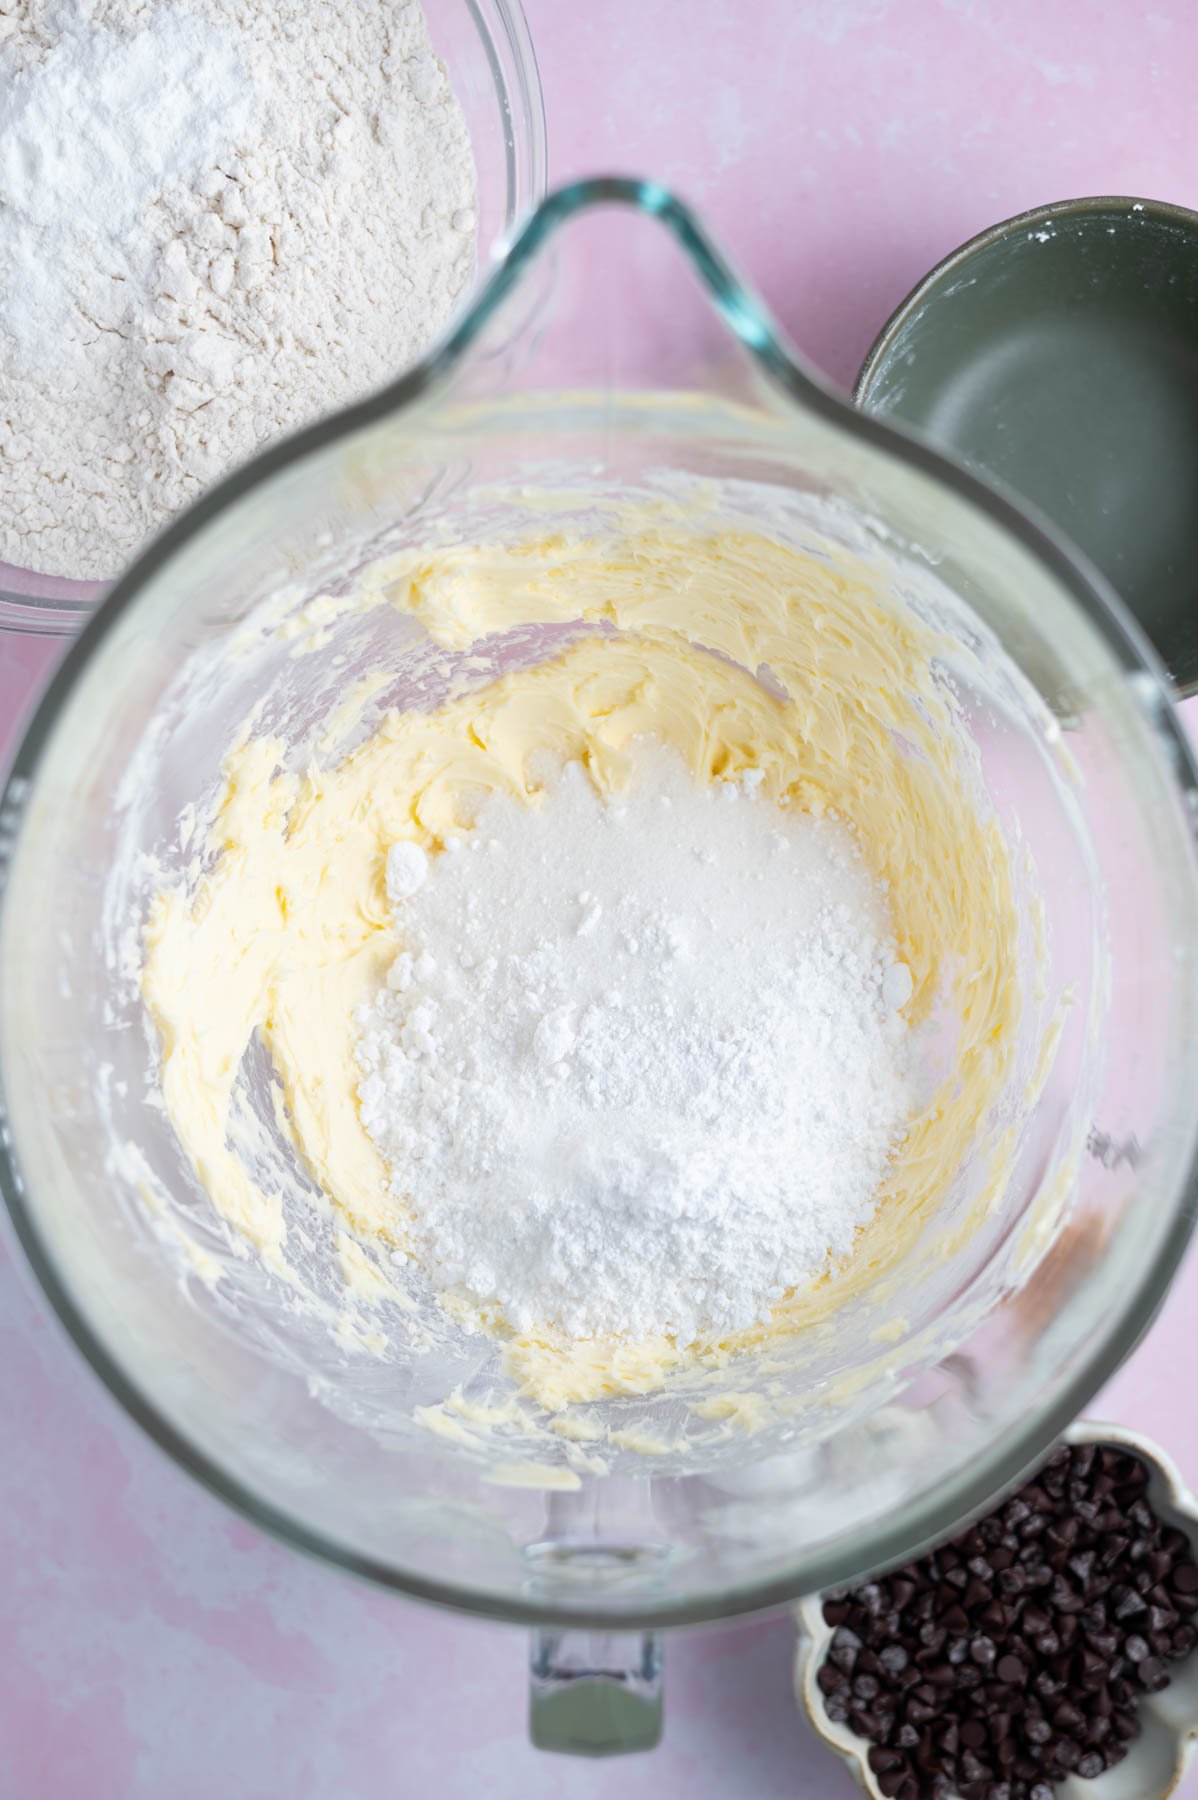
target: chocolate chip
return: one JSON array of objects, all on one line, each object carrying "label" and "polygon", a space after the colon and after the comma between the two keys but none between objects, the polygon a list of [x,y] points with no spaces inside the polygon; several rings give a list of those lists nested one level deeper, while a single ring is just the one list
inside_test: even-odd
[{"label": "chocolate chip", "polygon": [[1149,1656],[1140,1662],[1137,1673],[1140,1683],[1147,1692],[1158,1692],[1170,1685],[1171,1678],[1165,1668],[1163,1661],[1157,1656]]},{"label": "chocolate chip", "polygon": [[843,1672],[829,1661],[825,1661],[820,1666],[816,1675],[817,1684],[824,1695],[829,1695],[846,1685],[847,1679]]},{"label": "chocolate chip", "polygon": [[1135,1589],[1129,1587],[1122,1590],[1116,1590],[1120,1595],[1116,1602],[1115,1616],[1118,1621],[1124,1621],[1132,1617],[1141,1615],[1147,1611],[1146,1603]]},{"label": "chocolate chip", "polygon": [[[1051,1600],[1055,1611],[1067,1617],[1080,1613],[1084,1607],[1084,1600],[1070,1586],[1063,1576],[1058,1575],[1053,1579]],[[1029,1573],[1029,1585],[1036,1585],[1034,1576]]]},{"label": "chocolate chip", "polygon": [[833,1634],[828,1657],[816,1675],[826,1713],[870,1742],[870,1768],[886,1800],[1054,1800],[1053,1784],[1075,1773],[1092,1780],[1120,1761],[1139,1729],[1137,1699],[1169,1683],[1169,1665],[1198,1649],[1198,1567],[1187,1536],[1157,1520],[1148,1501],[1145,1465],[1113,1446],[1062,1446],[1035,1482],[952,1542],[889,1577],[825,1601],[823,1614]]},{"label": "chocolate chip", "polygon": [[995,1666],[995,1673],[1002,1682],[1011,1685],[1022,1685],[1027,1679],[1027,1669],[1017,1656],[1009,1653],[999,1658]]},{"label": "chocolate chip", "polygon": [[1072,1701],[1063,1700],[1053,1714],[1052,1721],[1057,1730],[1064,1733],[1072,1733],[1082,1729],[1085,1722],[1084,1717],[1080,1710]]}]

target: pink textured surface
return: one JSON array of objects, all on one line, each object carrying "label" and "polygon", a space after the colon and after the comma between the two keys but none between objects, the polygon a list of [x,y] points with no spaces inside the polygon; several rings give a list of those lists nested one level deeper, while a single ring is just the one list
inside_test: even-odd
[{"label": "pink textured surface", "polygon": [[[28,1800],[374,1800],[397,1795],[536,1797],[780,1796],[846,1800],[854,1788],[798,1721],[789,1697],[790,1627],[784,1618],[691,1634],[670,1643],[667,1741],[656,1756],[604,1767],[539,1757],[523,1744],[524,1646],[519,1634],[409,1607],[303,1562],[231,1517],[147,1445],[70,1353],[16,1269],[0,1259],[0,1794]],[[1087,192],[1126,192],[1198,204],[1192,82],[1198,23],[1188,0],[1165,0],[1153,10],[1081,0],[754,0],[525,0],[547,90],[554,179],[607,169],[653,174],[691,198],[799,344],[836,379],[847,382],[889,308],[941,253],[987,223],[1036,202]],[[1184,1371],[1192,1367],[1198,1262],[1192,1259],[1150,1337],[1090,1414],[1121,1420],[1159,1438],[1193,1479],[1198,1475],[1198,1416]],[[0,738],[6,738],[58,651],[34,641],[0,637]]]}]

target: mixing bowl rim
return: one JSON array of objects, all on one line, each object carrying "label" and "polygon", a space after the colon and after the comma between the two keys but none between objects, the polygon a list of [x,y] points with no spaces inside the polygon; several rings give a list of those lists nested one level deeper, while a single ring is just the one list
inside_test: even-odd
[{"label": "mixing bowl rim", "polygon": [[[805,368],[681,202],[656,183],[602,176],[554,191],[536,210],[453,333],[421,363],[381,392],[292,436],[229,476],[170,524],[111,589],[55,671],[26,727],[0,794],[0,838],[16,848],[25,801],[64,708],[95,651],[152,577],[219,513],[268,477],[422,397],[450,373],[546,240],[571,216],[596,205],[623,205],[657,217],[673,232],[710,290],[712,301],[760,370],[779,392],[885,455],[896,451],[1000,525],[1051,571],[1129,673],[1147,674],[1151,682],[1156,730],[1168,740],[1169,781],[1176,797],[1198,803],[1198,766],[1172,709],[1165,673],[1147,640],[1104,580],[1050,528],[917,435],[858,410]],[[1046,1452],[1135,1345],[1158,1307],[1198,1220],[1198,1124],[1196,1117],[1172,1219],[1155,1256],[1125,1301],[1105,1341],[1043,1410],[1011,1422],[971,1464],[929,1496],[909,1502],[849,1553],[839,1546],[782,1573],[679,1600],[638,1603],[616,1611],[478,1591],[364,1555],[264,1500],[167,1418],[103,1341],[59,1270],[27,1198],[9,1129],[0,1130],[0,1184],[11,1225],[38,1285],[73,1343],[122,1407],[179,1466],[233,1508],[292,1547],[394,1591],[446,1608],[513,1623],[646,1629],[695,1624],[792,1603],[801,1594],[854,1580],[867,1571],[910,1558],[1016,1483]],[[8,865],[0,865],[0,925],[9,894]],[[1186,837],[1192,876],[1196,868],[1193,832]],[[0,1125],[8,1118],[0,1067]]]}]

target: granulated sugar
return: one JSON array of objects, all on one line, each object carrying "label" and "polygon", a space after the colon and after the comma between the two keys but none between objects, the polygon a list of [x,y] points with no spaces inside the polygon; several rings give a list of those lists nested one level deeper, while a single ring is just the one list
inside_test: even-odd
[{"label": "granulated sugar", "polygon": [[648,751],[631,792],[605,804],[579,766],[567,766],[540,809],[493,799],[459,843],[426,861],[416,845],[392,849],[388,887],[401,944],[386,990],[359,1013],[362,1122],[390,1167],[394,1191],[415,1214],[414,1248],[437,1284],[500,1302],[515,1327],[551,1326],[573,1337],[667,1333],[683,1344],[761,1322],[786,1291],[845,1255],[868,1218],[909,1109],[907,1003],[912,982],[891,937],[884,891],[869,876],[846,823],[786,813],[745,782],[699,786],[665,752]]}]

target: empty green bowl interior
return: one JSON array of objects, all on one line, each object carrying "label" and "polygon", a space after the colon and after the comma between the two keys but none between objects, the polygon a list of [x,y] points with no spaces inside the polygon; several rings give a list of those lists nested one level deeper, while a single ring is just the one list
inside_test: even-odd
[{"label": "empty green bowl interior", "polygon": [[1095,561],[1139,619],[1181,687],[1198,684],[1198,610],[1194,604],[1198,546],[1198,219],[1134,202],[1105,202],[1075,210],[1049,210],[1002,227],[948,261],[900,310],[864,369],[858,395],[865,407],[914,425],[1035,504]]}]

